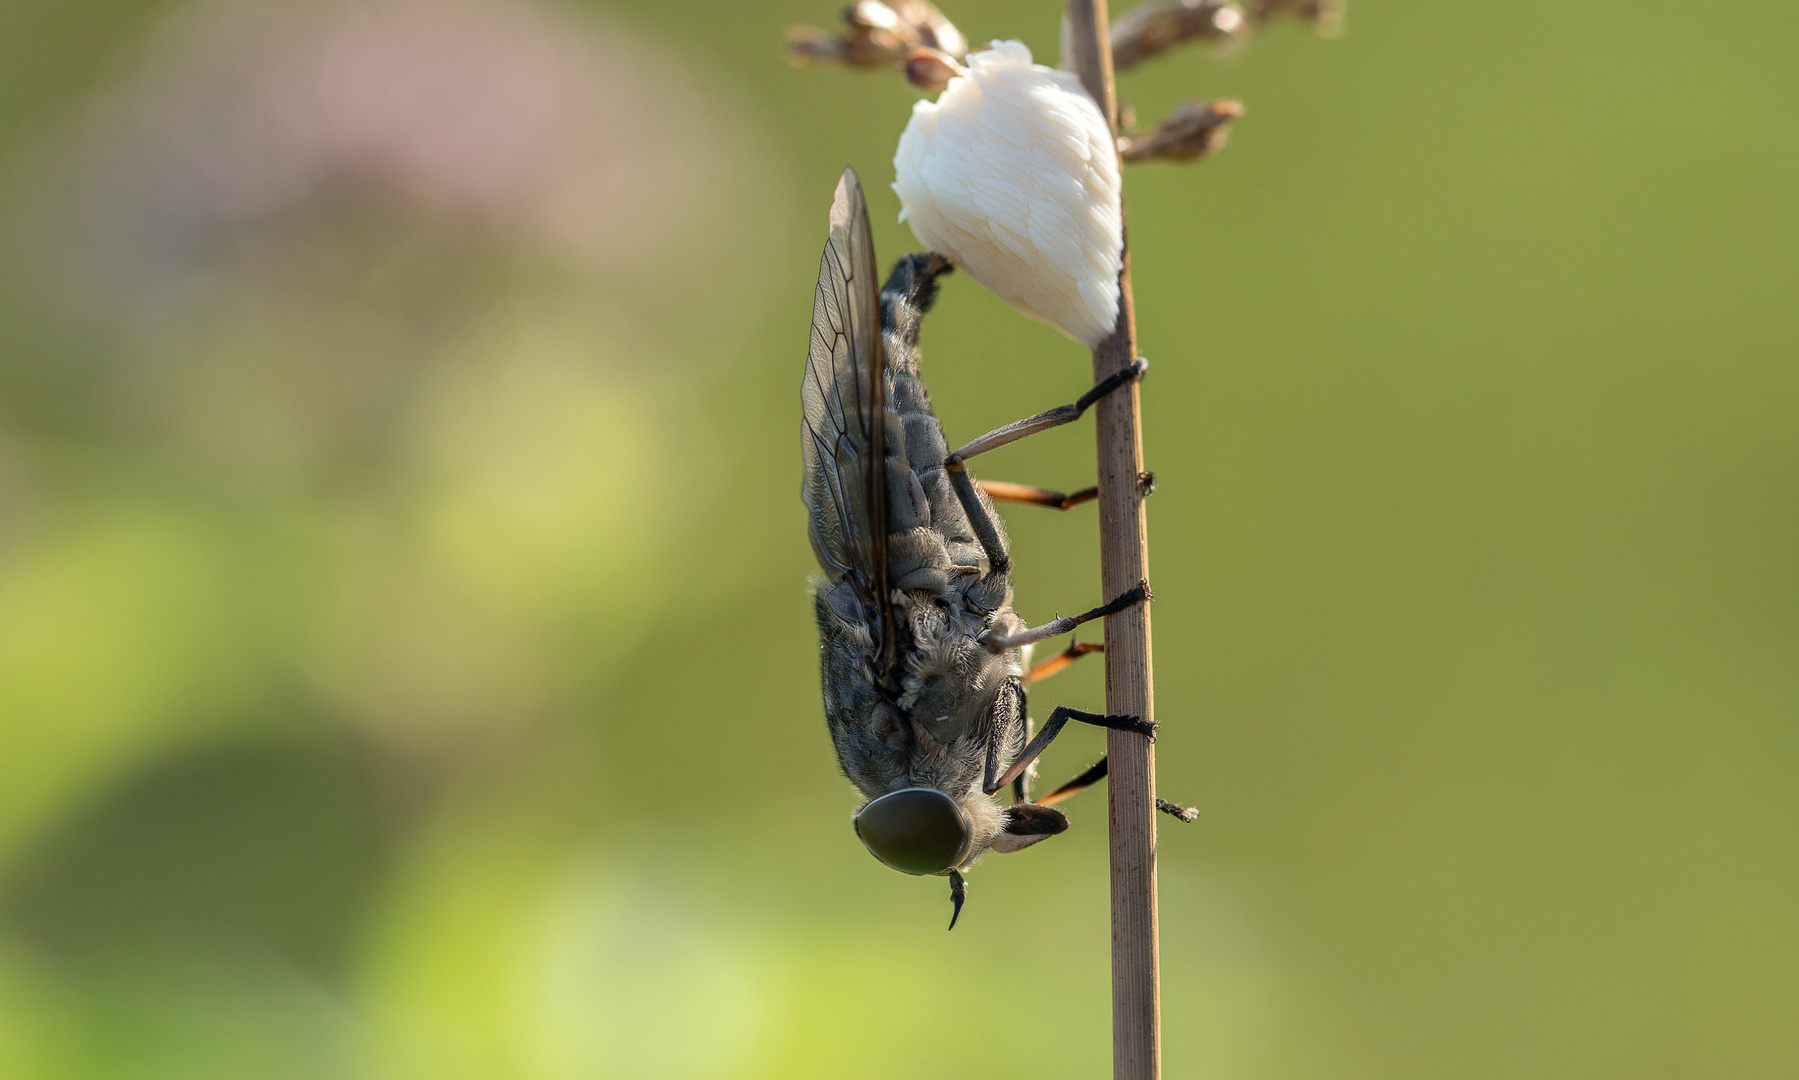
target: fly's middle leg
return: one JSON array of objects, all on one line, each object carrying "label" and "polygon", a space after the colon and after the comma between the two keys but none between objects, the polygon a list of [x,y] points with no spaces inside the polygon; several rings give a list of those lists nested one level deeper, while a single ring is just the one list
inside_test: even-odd
[{"label": "fly's middle leg", "polygon": [[1023,682],[1028,685],[1057,674],[1071,665],[1082,656],[1105,651],[1102,643],[1073,641],[1066,649],[1052,657],[1036,664],[1023,676]]},{"label": "fly's middle leg", "polygon": [[990,632],[982,638],[985,647],[994,654],[1069,632],[1088,621],[1113,614],[1135,605],[1154,599],[1146,581],[1140,581],[1137,585],[1107,603],[1076,616],[1059,618],[1043,625],[1008,635]]}]

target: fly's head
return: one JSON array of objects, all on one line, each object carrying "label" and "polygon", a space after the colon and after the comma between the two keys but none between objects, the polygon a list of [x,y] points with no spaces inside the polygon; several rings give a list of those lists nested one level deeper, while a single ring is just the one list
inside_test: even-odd
[{"label": "fly's head", "polygon": [[969,813],[949,795],[930,787],[907,787],[881,796],[864,805],[853,818],[855,831],[870,853],[889,867],[911,875],[940,875],[963,865],[975,855],[976,825]]},{"label": "fly's head", "polygon": [[940,875],[970,867],[990,850],[1002,853],[1015,852],[1067,829],[1068,821],[1058,810],[1029,803],[1003,807],[977,789],[957,799],[933,787],[913,786],[893,791],[867,802],[852,818],[856,834],[870,853],[887,866],[911,875]]}]

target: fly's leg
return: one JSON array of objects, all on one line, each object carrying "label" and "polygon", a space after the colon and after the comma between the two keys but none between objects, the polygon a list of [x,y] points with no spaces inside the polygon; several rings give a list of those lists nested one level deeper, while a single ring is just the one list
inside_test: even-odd
[{"label": "fly's leg", "polygon": [[1056,788],[1038,801],[1039,805],[1050,806],[1082,792],[1107,776],[1108,766],[1108,759],[1104,757],[1077,776]]},{"label": "fly's leg", "polygon": [[990,632],[982,638],[985,647],[995,654],[1070,632],[1083,623],[1119,612],[1137,604],[1154,599],[1146,581],[1140,581],[1138,585],[1103,605],[1076,616],[1059,618],[1043,625],[1008,635]]},{"label": "fly's leg", "polygon": [[[1022,719],[1027,745],[1033,734],[1032,723],[1029,715],[1027,691],[1023,688],[1031,680],[1028,673],[1023,679],[1014,679],[1011,684],[1017,696],[1018,714]],[[1028,768],[1019,773],[1012,781],[1014,806],[1030,803],[1030,784],[1032,777],[1032,770]],[[987,766],[988,778],[992,778],[997,766],[996,748],[990,738]],[[998,735],[997,729],[994,738]]]},{"label": "fly's leg", "polygon": [[998,774],[998,732],[988,741],[983,792],[991,795],[1023,773],[1050,744],[1071,719],[1110,729],[1136,732],[1154,740],[1157,725],[1136,716],[1099,714],[1058,706],[1050,715],[1043,728],[1030,742],[1003,774]]},{"label": "fly's leg", "polygon": [[[1099,761],[1077,776],[1053,790],[1037,801],[1038,806],[1050,806],[1080,793],[1107,776],[1108,758],[1102,757]],[[1192,823],[1199,814],[1196,808],[1188,808],[1158,797],[1156,801],[1156,808],[1184,823]]]},{"label": "fly's leg", "polygon": [[1198,816],[1198,808],[1183,807],[1159,797],[1156,800],[1157,809],[1171,816],[1184,823],[1192,823]]},{"label": "fly's leg", "polygon": [[991,431],[970,442],[951,454],[948,461],[958,464],[968,459],[1020,440],[1032,434],[1071,422],[1082,416],[1087,409],[1113,391],[1141,378],[1147,372],[1148,360],[1139,357],[1130,364],[1097,383],[1073,404],[1057,407]]},{"label": "fly's leg", "polygon": [[1003,573],[1009,570],[1010,562],[987,508],[978,497],[965,466],[966,460],[1034,434],[1078,419],[1093,404],[1113,391],[1141,378],[1148,368],[1147,360],[1140,357],[1124,368],[1102,380],[1072,404],[1052,409],[987,433],[950,454],[943,466],[989,562],[992,573]]},{"label": "fly's leg", "polygon": [[1036,682],[1061,672],[1082,656],[1103,651],[1105,645],[1095,642],[1083,643],[1075,640],[1064,650],[1056,655],[1033,666],[1023,677],[1023,681],[1027,684]]},{"label": "fly's leg", "polygon": [[[973,485],[986,494],[992,501],[1041,506],[1056,509],[1065,510],[1098,498],[1098,487],[1089,487],[1067,494],[1048,489],[1002,481],[975,480]],[[1154,493],[1156,486],[1155,474],[1143,471],[1138,476],[1139,493],[1146,497]]]},{"label": "fly's leg", "polygon": [[1068,494],[1031,486],[1000,481],[975,481],[975,486],[988,495],[993,501],[1035,505],[1064,510],[1097,498],[1098,487],[1090,487]]},{"label": "fly's leg", "polygon": [[[1103,651],[1105,645],[1095,642],[1082,642],[1074,641],[1066,649],[1054,656],[1033,666],[1022,678],[1021,685],[1028,685],[1058,673],[1082,656]],[[1014,805],[1032,802],[1029,792],[1030,770],[1026,769],[1013,782]],[[1027,741],[1031,735],[1030,724],[1027,713],[1026,726]],[[1103,763],[1099,775],[1104,776]],[[1050,805],[1039,801],[1038,805]]]},{"label": "fly's leg", "polygon": [[[1031,770],[1027,768],[1019,773],[1012,781],[1013,797],[1013,805],[1020,805],[1031,802],[1030,793]],[[1025,732],[1027,740],[1032,736],[1031,724],[1027,715],[1025,722]],[[996,768],[996,758],[990,760],[990,767]]]}]

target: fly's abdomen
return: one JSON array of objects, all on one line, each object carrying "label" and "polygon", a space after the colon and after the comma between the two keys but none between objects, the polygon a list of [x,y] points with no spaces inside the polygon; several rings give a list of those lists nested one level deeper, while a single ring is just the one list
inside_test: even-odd
[{"label": "fly's abdomen", "polygon": [[983,566],[984,555],[942,465],[949,452],[940,423],[932,410],[926,389],[914,366],[913,371],[891,371],[892,412],[905,436],[906,471],[913,498],[923,503],[918,523],[926,526],[940,538],[952,565],[968,567]]},{"label": "fly's abdomen", "polygon": [[891,533],[899,534],[902,520],[911,528],[925,527],[935,534],[951,566],[986,569],[985,556],[942,466],[950,451],[920,374],[918,336],[922,316],[935,300],[938,276],[950,268],[940,256],[919,253],[901,259],[880,293],[888,391],[887,400],[890,438],[888,453]]}]

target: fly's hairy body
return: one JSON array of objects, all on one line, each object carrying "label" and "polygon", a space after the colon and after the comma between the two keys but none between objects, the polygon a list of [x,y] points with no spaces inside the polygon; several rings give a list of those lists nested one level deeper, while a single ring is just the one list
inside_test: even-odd
[{"label": "fly's hairy body", "polygon": [[942,467],[949,449],[920,374],[919,325],[936,294],[935,276],[948,267],[934,256],[909,256],[897,266],[879,296],[884,350],[885,450],[882,463],[887,482],[887,566],[898,657],[895,685],[881,686],[877,633],[856,604],[852,585],[825,577],[815,587],[827,721],[844,773],[868,799],[907,787],[933,787],[959,802],[976,827],[976,844],[962,867],[979,858],[1002,827],[1002,808],[980,790],[985,753],[996,724],[1007,760],[1023,748],[1026,732],[1023,695],[1017,680],[1024,674],[1024,649],[992,654],[978,639],[991,629],[1012,633],[1024,624],[1010,609],[1011,589],[1007,574],[993,572]]},{"label": "fly's hairy body", "polygon": [[[1030,645],[1150,598],[1146,582],[1092,611],[1028,629],[1011,609],[1010,556],[1005,534],[988,495],[967,472],[966,459],[1077,418],[1093,403],[1147,370],[1142,359],[1097,384],[1077,401],[995,430],[951,452],[920,374],[919,329],[950,262],[937,253],[905,256],[878,292],[865,200],[853,170],[845,170],[832,203],[829,238],[820,265],[802,399],[804,484],[811,542],[823,576],[813,586],[826,720],[843,772],[867,800],[852,819],[860,840],[879,860],[905,873],[947,875],[957,914],[967,891],[960,873],[989,851],[1014,852],[1063,831],[1069,823],[1052,805],[1104,777],[1104,760],[1034,803],[1029,796],[1029,771],[1035,759],[1069,720],[1153,736],[1154,726],[1138,717],[1102,715],[1058,706],[1033,739],[1024,688]],[[1091,497],[992,484],[995,496],[1064,507]],[[1057,668],[1098,646],[1077,646],[1043,668]],[[1014,801],[1003,807],[993,796],[1010,783]]]}]

